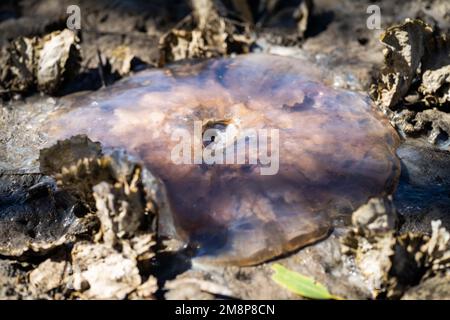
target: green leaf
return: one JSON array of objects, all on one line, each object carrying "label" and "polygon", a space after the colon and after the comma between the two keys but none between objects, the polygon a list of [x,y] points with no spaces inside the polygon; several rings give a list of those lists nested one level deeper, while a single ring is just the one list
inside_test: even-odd
[{"label": "green leaf", "polygon": [[290,270],[279,264],[275,264],[271,267],[275,272],[272,276],[272,278],[276,283],[294,293],[310,299],[332,299],[341,300],[342,298],[330,294],[326,287],[321,284],[317,282],[313,279],[300,274],[296,272]]}]

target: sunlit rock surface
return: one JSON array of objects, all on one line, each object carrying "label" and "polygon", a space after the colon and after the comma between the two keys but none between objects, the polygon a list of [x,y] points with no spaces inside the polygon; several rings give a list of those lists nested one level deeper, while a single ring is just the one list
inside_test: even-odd
[{"label": "sunlit rock surface", "polygon": [[[255,264],[306,245],[326,236],[335,221],[343,221],[370,197],[392,192],[396,186],[400,163],[394,154],[399,140],[394,130],[385,119],[374,110],[366,97],[358,93],[333,89],[319,82],[323,76],[319,70],[296,59],[257,54],[228,59],[220,59],[192,65],[180,65],[164,70],[152,70],[143,72],[97,93],[80,98],[56,113],[43,127],[49,143],[78,134],[87,134],[91,139],[100,141],[103,146],[124,148],[141,159],[152,173],[163,181],[167,192],[170,213],[160,217],[160,231],[177,237],[198,248],[196,255],[212,262],[246,265]],[[189,150],[194,154],[195,148],[215,148],[215,142],[203,143],[200,137],[194,137],[194,121],[201,121],[203,131],[211,127],[225,134],[230,128],[239,133],[249,129],[268,129],[269,136],[274,129],[279,130],[279,168],[273,175],[262,175],[261,169],[269,167],[258,160],[256,164],[174,164],[173,151],[181,142],[173,137],[178,132],[189,132],[192,144]],[[237,143],[237,155],[246,154],[246,149]],[[270,155],[276,154],[275,144],[269,144]],[[258,157],[264,153],[259,149]]]}]

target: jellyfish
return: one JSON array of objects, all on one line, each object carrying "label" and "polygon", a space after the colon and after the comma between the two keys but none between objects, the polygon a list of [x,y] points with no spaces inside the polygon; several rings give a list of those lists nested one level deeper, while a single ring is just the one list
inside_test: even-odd
[{"label": "jellyfish", "polygon": [[164,69],[152,69],[138,73],[111,86],[90,94],[70,100],[44,124],[43,130],[50,142],[83,134],[109,148],[120,148],[137,157],[163,183],[169,210],[159,216],[159,233],[182,240],[195,249],[195,258],[214,263],[241,265],[254,265],[298,249],[326,237],[335,225],[345,224],[352,212],[373,197],[389,194],[395,190],[401,166],[395,152],[400,140],[396,131],[364,94],[335,88],[324,83],[324,71],[299,59],[263,54],[249,54],[170,66]]}]

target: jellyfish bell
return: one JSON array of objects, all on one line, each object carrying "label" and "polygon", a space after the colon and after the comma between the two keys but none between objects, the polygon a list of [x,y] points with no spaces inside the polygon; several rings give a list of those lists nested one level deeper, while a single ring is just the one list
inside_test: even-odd
[{"label": "jellyfish bell", "polygon": [[[192,65],[183,65],[145,71],[69,104],[42,127],[51,143],[78,134],[84,134],[108,147],[122,148],[140,158],[147,168],[163,182],[169,209],[160,216],[160,231],[183,240],[196,248],[196,258],[207,262],[242,265],[256,264],[302,247],[327,236],[337,219],[347,216],[370,198],[390,193],[396,188],[400,167],[395,151],[400,139],[387,120],[375,109],[364,95],[355,92],[335,89],[322,83],[322,72],[311,64],[300,63],[298,59],[262,54],[250,54],[230,58],[214,59]],[[203,155],[204,150],[219,152],[231,149],[227,135],[233,136],[233,161],[225,156],[223,163],[205,163]],[[174,131],[190,137],[180,146],[180,139],[174,139]],[[214,130],[205,141],[203,134],[208,128]],[[256,151],[249,148],[250,140],[256,143]],[[273,174],[260,174],[269,167]]]}]

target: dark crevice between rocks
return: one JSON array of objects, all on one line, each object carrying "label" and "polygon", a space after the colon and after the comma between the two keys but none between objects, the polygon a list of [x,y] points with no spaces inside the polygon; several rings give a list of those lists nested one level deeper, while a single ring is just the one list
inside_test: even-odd
[{"label": "dark crevice between rocks", "polygon": [[191,259],[195,253],[195,249],[189,246],[185,246],[176,251],[166,251],[167,247],[163,242],[170,240],[168,237],[158,237],[156,244],[154,248],[155,252],[155,256],[152,260],[147,273],[154,275],[157,279],[158,289],[154,295],[158,300],[164,299],[164,295],[166,291],[164,288],[166,281],[172,280],[176,278],[176,276],[192,268]]},{"label": "dark crevice between rocks", "polygon": [[313,14],[310,20],[310,23],[305,33],[305,38],[311,38],[315,37],[326,30],[331,23],[332,23],[335,18],[335,15],[333,11],[323,11],[321,12],[313,13]]}]

